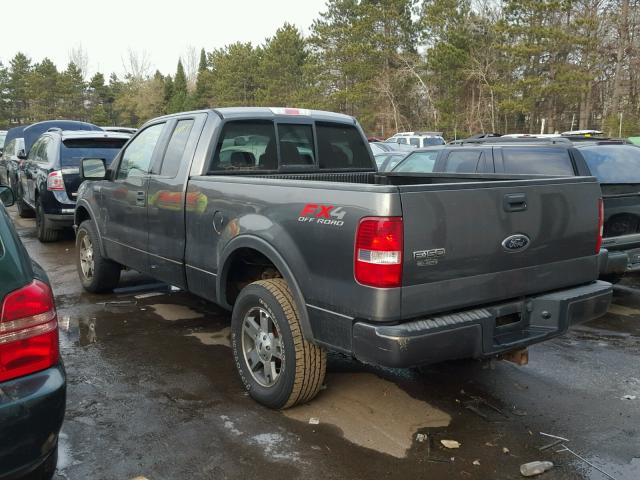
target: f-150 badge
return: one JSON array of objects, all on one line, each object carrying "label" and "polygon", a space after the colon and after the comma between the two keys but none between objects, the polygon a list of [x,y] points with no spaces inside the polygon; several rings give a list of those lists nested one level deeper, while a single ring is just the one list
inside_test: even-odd
[{"label": "f-150 badge", "polygon": [[413,252],[413,257],[416,262],[416,266],[430,266],[438,264],[440,258],[444,257],[446,253],[445,248],[437,248],[433,249],[423,250]]}]

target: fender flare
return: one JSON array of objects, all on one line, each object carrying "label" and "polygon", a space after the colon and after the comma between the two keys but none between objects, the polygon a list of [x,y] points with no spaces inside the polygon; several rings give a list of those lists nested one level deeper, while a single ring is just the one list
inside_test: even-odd
[{"label": "fender flare", "polygon": [[93,222],[95,227],[98,234],[98,242],[101,255],[105,256],[105,252],[104,248],[103,241],[99,226],[95,219],[96,217],[90,204],[84,200],[80,200],[76,205],[75,209],[74,218],[75,227],[76,231],[79,226],[77,216],[78,208],[82,207],[88,211],[89,215],[89,220]]},{"label": "fender flare", "polygon": [[251,235],[242,235],[235,238],[226,244],[219,257],[219,273],[216,280],[217,284],[216,290],[217,292],[218,303],[232,310],[232,306],[227,303],[225,287],[230,265],[229,259],[239,248],[251,248],[261,253],[271,261],[282,275],[290,288],[299,313],[302,332],[305,339],[310,342],[316,344],[311,327],[305,300],[300,287],[292,271],[283,257],[274,247],[262,238]]}]

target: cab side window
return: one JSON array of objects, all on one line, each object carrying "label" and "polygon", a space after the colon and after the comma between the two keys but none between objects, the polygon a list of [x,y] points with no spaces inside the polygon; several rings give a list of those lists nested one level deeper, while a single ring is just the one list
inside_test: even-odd
[{"label": "cab side window", "polygon": [[153,154],[165,124],[166,123],[160,123],[148,127],[137,135],[129,144],[123,153],[115,179],[123,180],[131,177],[138,177],[146,175],[150,171]]},{"label": "cab side window", "polygon": [[177,122],[167,146],[160,171],[160,175],[172,178],[176,176],[180,167],[187,143],[195,122],[194,119],[184,119]]},{"label": "cab side window", "polygon": [[474,173],[477,171],[480,161],[484,159],[484,153],[476,150],[467,150],[465,151],[452,151],[448,156],[446,160],[444,170],[445,172],[460,173]]}]

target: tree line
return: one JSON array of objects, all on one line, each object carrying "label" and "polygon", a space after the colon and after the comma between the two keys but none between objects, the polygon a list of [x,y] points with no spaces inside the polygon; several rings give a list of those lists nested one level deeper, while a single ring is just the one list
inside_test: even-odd
[{"label": "tree line", "polygon": [[402,130],[436,130],[451,138],[479,132],[550,132],[596,127],[611,135],[640,133],[640,0],[329,0],[306,36],[294,26],[286,23],[261,44],[235,43],[178,60],[175,74],[150,73],[147,60],[130,52],[129,67],[122,77],[97,73],[85,80],[82,58],[73,60],[62,72],[47,58],[35,63],[21,52],[0,68],[0,125],[7,127],[51,118],[72,118],[104,125],[137,126],[154,116],[197,108],[251,105],[290,106],[331,110],[355,115],[369,134],[387,136]]}]

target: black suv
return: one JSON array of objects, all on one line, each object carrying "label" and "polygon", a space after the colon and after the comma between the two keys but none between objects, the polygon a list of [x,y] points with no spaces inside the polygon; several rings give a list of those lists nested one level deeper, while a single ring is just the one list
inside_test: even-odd
[{"label": "black suv", "polygon": [[501,173],[508,174],[570,176],[595,176],[601,185],[604,210],[604,226],[600,268],[601,278],[613,282],[619,281],[625,272],[640,271],[640,147],[618,139],[595,139],[591,137],[573,136],[547,139],[505,137],[478,139],[440,147],[431,147],[414,151],[394,168],[393,172],[414,172]]},{"label": "black suv", "polygon": [[26,207],[35,211],[38,239],[43,242],[49,242],[57,240],[62,229],[73,225],[76,193],[81,181],[79,174],[79,166],[82,158],[103,158],[108,165],[129,138],[129,134],[100,131],[64,131],[57,129],[42,134],[33,144],[19,173],[20,180],[19,185],[18,202],[22,202]]},{"label": "black suv", "polygon": [[57,458],[58,436],[65,415],[66,387],[65,373],[59,353],[57,317],[51,286],[45,273],[39,265],[31,260],[20,240],[4,207],[13,203],[13,193],[7,186],[0,186],[0,283],[0,480],[22,478],[45,480],[51,478],[55,470]]}]

